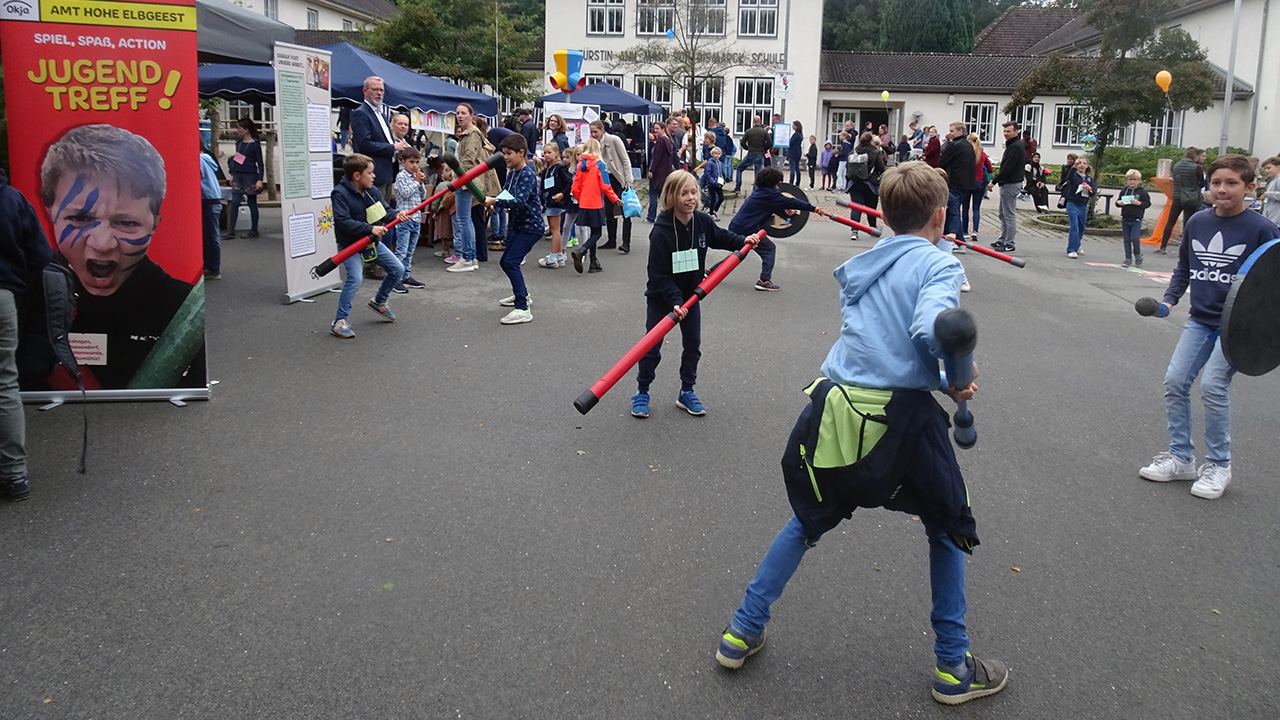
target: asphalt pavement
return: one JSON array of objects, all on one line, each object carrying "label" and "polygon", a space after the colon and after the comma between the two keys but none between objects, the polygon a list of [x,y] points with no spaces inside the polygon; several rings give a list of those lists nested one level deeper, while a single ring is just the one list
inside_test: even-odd
[{"label": "asphalt pavement", "polygon": [[264,211],[263,237],[225,242],[222,280],[208,286],[208,348],[214,398],[179,408],[164,402],[91,405],[89,474],[77,476],[81,408],[27,409],[33,498],[0,510],[0,718],[1060,718],[1274,718],[1280,705],[1278,612],[1280,375],[1233,382],[1234,480],[1221,501],[1198,500],[1185,484],[1140,481],[1136,470],[1166,446],[1161,377],[1186,316],[1185,302],[1167,319],[1140,318],[1132,308],[1137,297],[1160,294],[1176,258],[1149,255],[1144,269],[1122,269],[1119,238],[1086,239],[1082,259],[1068,260],[1061,232],[1020,236],[1023,270],[971,253],[962,257],[974,289],[961,300],[979,319],[978,447],[960,454],[982,543],[968,563],[968,624],[974,654],[1002,659],[1013,673],[1005,692],[953,709],[929,697],[933,659],[926,541],[918,519],[881,510],[858,511],[811,551],[774,611],[767,647],[736,673],[718,667],[715,646],[769,542],[790,516],[778,465],[784,443],[840,325],[833,268],[871,245],[821,217],[779,245],[776,294],[752,289],[759,262],[752,256],[704,301],[699,394],[709,411],[700,419],[676,409],[679,331],[669,336],[647,421],[628,416],[634,370],[585,417],[571,403],[642,336],[648,224],[638,223],[631,256],[602,250],[600,275],[525,265],[535,320],[519,327],[498,324],[509,287],[493,256],[478,272],[454,275],[422,249],[414,273],[428,288],[392,297],[393,325],[363,306],[374,290],[367,280],[357,299],[349,342],[329,336],[337,295],[285,306],[279,219]]}]

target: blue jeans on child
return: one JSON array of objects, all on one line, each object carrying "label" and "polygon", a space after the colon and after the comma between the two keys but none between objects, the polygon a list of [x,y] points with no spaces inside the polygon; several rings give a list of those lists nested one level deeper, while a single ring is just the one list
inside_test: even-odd
[{"label": "blue jeans on child", "polygon": [[[340,295],[335,321],[349,317],[355,296],[363,281],[363,261],[359,252],[343,261],[346,278]],[[377,257],[376,262],[385,269],[386,273],[374,298],[378,304],[385,303],[395,285],[400,282],[404,271],[403,267],[392,251],[380,241],[376,243]]]},{"label": "blue jeans on child", "polygon": [[1069,234],[1067,252],[1071,253],[1080,250],[1085,228],[1088,210],[1088,205],[1084,203],[1075,203],[1067,202],[1066,209],[1069,221]]},{"label": "blue jeans on child", "polygon": [[1231,457],[1229,386],[1235,371],[1225,359],[1221,346],[1218,329],[1206,325],[1193,318],[1188,320],[1171,358],[1164,380],[1166,413],[1170,440],[1169,452],[1182,460],[1193,460],[1195,451],[1191,436],[1192,421],[1190,397],[1190,387],[1203,368],[1200,388],[1205,414],[1205,439],[1208,461],[1220,465],[1229,465]]},{"label": "blue jeans on child", "polygon": [[511,283],[514,297],[515,308],[524,310],[528,310],[527,289],[521,270],[521,263],[542,237],[542,231],[521,230],[513,232],[506,242],[507,248],[500,259],[499,266],[508,277]]},{"label": "blue jeans on child", "polygon": [[1136,259],[1141,257],[1141,242],[1140,238],[1141,232],[1142,221],[1139,217],[1138,219],[1122,219],[1122,229],[1125,259],[1128,260]]},{"label": "blue jeans on child", "polygon": [[491,227],[495,240],[505,238],[507,233],[507,210],[496,209],[493,214],[491,220]]},{"label": "blue jeans on child", "polygon": [[[965,594],[965,555],[941,528],[925,526],[928,537],[932,594],[931,623],[935,633],[935,654],[940,665],[963,665],[969,644],[965,628],[966,599]],[[781,595],[787,583],[799,565],[805,552],[818,541],[806,539],[800,522],[794,515],[775,538],[747,589],[740,607],[735,613],[732,623],[735,628],[751,636],[759,635],[770,618],[770,607]]]},{"label": "blue jeans on child", "polygon": [[455,192],[456,208],[452,218],[454,251],[456,255],[464,260],[471,261],[476,261],[476,234],[471,215],[471,193],[464,188]]},{"label": "blue jeans on child", "polygon": [[411,275],[412,258],[419,240],[422,226],[419,222],[410,219],[410,221],[398,224],[395,229],[397,234],[395,256],[401,263],[404,269],[401,280],[408,279]]}]

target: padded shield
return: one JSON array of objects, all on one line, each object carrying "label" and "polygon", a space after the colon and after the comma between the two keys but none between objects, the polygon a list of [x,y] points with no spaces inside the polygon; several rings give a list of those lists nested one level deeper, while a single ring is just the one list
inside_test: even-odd
[{"label": "padded shield", "polygon": [[[769,237],[782,239],[794,236],[806,225],[810,213],[801,211],[793,215],[786,215],[784,210],[782,215],[774,214],[769,217],[771,224],[764,228]],[[782,183],[777,187],[782,194],[808,202],[807,196],[799,187],[786,183]]]},{"label": "padded shield", "polygon": [[1225,300],[1221,319],[1220,332],[1223,352],[1227,360],[1241,373],[1252,376],[1261,376],[1280,366],[1280,293],[1280,240],[1273,240],[1258,248],[1246,261],[1239,271]]}]

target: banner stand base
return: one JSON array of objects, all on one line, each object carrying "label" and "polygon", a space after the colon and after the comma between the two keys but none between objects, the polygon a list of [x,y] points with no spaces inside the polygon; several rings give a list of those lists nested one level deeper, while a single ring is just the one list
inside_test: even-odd
[{"label": "banner stand base", "polygon": [[284,304],[292,304],[298,302],[316,302],[309,299],[317,295],[332,292],[340,292],[343,282],[341,281],[335,281],[334,283],[311,289],[295,295],[290,295],[286,294],[284,298]]},{"label": "banner stand base", "polygon": [[[152,401],[159,400],[173,402],[177,406],[184,406],[186,401],[211,399],[212,389],[210,385],[203,388],[126,389],[90,390],[85,393],[84,401],[91,402]],[[63,404],[82,401],[82,396],[79,390],[65,390],[61,391],[25,391],[20,393],[23,404],[43,403],[39,410],[53,409]]]}]

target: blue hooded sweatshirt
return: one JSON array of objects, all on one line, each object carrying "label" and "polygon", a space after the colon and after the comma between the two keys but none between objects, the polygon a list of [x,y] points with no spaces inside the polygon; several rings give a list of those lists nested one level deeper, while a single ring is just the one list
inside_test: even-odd
[{"label": "blue hooded sweatshirt", "polygon": [[934,321],[940,311],[958,306],[960,285],[964,274],[961,262],[920,236],[900,235],[880,240],[872,249],[849,260],[833,272],[841,287],[840,302],[842,317],[841,337],[832,348],[822,366],[822,375],[838,383],[885,390],[908,389],[931,391],[941,389],[943,381],[938,362],[942,356],[934,331]]}]

